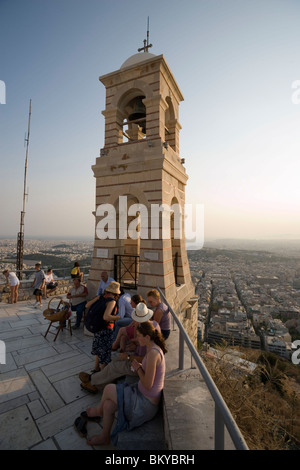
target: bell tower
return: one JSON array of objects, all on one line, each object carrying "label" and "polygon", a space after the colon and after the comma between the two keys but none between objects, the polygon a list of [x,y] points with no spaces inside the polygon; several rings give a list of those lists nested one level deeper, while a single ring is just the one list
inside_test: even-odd
[{"label": "bell tower", "polygon": [[192,341],[197,339],[197,300],[191,279],[185,243],[184,225],[185,188],[188,179],[179,150],[179,104],[184,99],[163,55],[155,55],[148,52],[146,44],[142,50],[127,59],[118,70],[99,77],[106,90],[106,100],[104,112],[105,126],[104,145],[96,162],[92,167],[96,183],[95,237],[92,263],[88,283],[89,292],[94,295],[99,284],[101,272],[105,271],[131,293],[138,293],[146,299],[147,291],[159,287],[174,310],[188,328]]}]

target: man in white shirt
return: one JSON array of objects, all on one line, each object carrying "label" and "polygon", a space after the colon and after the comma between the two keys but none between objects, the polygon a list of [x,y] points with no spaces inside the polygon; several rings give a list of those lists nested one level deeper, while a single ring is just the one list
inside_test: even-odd
[{"label": "man in white shirt", "polygon": [[96,295],[99,296],[103,294],[104,294],[105,289],[107,288],[110,283],[111,282],[116,280],[112,279],[114,278],[108,277],[108,273],[105,271],[104,270],[101,274],[101,280]]},{"label": "man in white shirt", "polygon": [[85,308],[86,302],[86,298],[88,294],[88,291],[85,285],[80,282],[80,278],[74,278],[73,282],[74,286],[67,294],[67,298],[71,301],[71,310],[76,312],[76,322],[72,329],[79,328]]}]

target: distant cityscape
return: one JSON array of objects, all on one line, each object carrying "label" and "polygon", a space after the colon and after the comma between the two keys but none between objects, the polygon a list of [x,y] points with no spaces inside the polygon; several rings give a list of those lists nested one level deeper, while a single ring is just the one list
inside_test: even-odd
[{"label": "distant cityscape", "polygon": [[[269,351],[289,359],[292,351],[292,342],[300,338],[300,240],[278,241],[253,241],[220,240],[213,242],[207,242],[201,250],[188,250],[188,255],[191,274],[199,300],[198,307],[198,341],[214,345],[224,340],[230,344]],[[88,240],[83,241],[71,240],[39,240],[27,239],[24,248],[24,270],[32,271],[36,262],[41,262],[44,269],[48,267],[54,268],[54,274],[59,275],[62,269],[69,269],[77,260],[82,267],[91,265],[94,241]],[[16,239],[0,239],[0,284],[4,283],[2,272],[5,267],[15,271],[17,246]]]},{"label": "distant cityscape", "polygon": [[[222,248],[207,247],[197,251],[189,251],[190,269],[199,300],[198,309],[198,339],[211,345],[225,341],[232,345],[264,350],[278,354],[290,360],[292,349],[292,342],[300,338],[300,253],[299,240],[283,245],[277,242],[269,246],[272,251],[247,249],[244,243],[238,244],[239,248],[233,248],[234,242],[218,242]],[[263,243],[264,249],[268,245]]]}]

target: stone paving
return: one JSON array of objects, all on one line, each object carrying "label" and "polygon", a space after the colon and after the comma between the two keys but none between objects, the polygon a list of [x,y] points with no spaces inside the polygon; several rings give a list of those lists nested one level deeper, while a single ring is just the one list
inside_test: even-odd
[{"label": "stone paving", "polygon": [[[0,303],[0,340],[4,342],[6,347],[6,364],[0,364],[0,450],[46,449],[79,450],[114,450],[113,446],[102,447],[98,446],[91,447],[86,444],[86,440],[81,438],[73,428],[74,421],[81,411],[99,402],[101,394],[91,395],[81,389],[78,375],[79,371],[89,371],[93,369],[94,359],[90,354],[92,341],[92,337],[85,335],[82,328],[73,331],[73,335],[66,329],[60,332],[55,342],[53,334],[48,333],[47,338],[43,338],[49,323],[43,316],[43,311],[48,305],[48,301],[44,300],[42,309],[33,308],[34,300],[11,305]],[[98,434],[99,425],[95,423],[88,423],[88,435]]]},{"label": "stone paving", "polygon": [[[178,330],[173,330],[167,343],[168,351],[166,358],[166,376],[164,392],[163,416],[159,416],[150,422],[143,425],[143,429],[138,428],[130,432],[123,431],[118,449],[111,446],[88,446],[85,439],[81,438],[73,428],[74,419],[88,407],[100,402],[101,394],[93,395],[81,390],[78,375],[80,371],[90,371],[94,366],[94,357],[90,354],[93,337],[85,335],[82,329],[74,330],[72,337],[67,329],[61,331],[54,343],[54,335],[50,334],[43,338],[49,323],[43,316],[43,311],[48,305],[48,301],[44,300],[42,309],[33,309],[34,301],[26,301],[12,305],[0,302],[0,340],[4,342],[6,347],[6,364],[0,364],[0,450],[103,450],[110,452],[120,449],[135,449],[206,450],[212,450],[214,446],[214,407],[212,399],[202,379],[192,365],[189,351],[184,347],[186,369],[178,370],[178,353],[179,337]],[[88,423],[88,437],[99,433],[99,425],[95,423]],[[234,448],[226,432],[226,449]]]}]

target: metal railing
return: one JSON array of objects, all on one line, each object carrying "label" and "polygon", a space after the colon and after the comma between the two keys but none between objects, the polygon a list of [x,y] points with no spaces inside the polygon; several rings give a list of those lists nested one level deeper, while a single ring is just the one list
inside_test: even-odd
[{"label": "metal railing", "polygon": [[215,434],[215,450],[224,450],[224,434],[225,426],[237,450],[249,450],[249,449],[231,413],[217,387],[209,373],[206,367],[177,316],[172,309],[159,287],[157,287],[163,301],[169,308],[172,316],[179,329],[179,369],[184,370],[184,341],[189,349],[198,369],[201,374],[214,401],[215,407],[215,424],[214,428]]},{"label": "metal railing", "polygon": [[[57,268],[52,268],[53,274],[55,280],[59,280],[71,278],[70,274],[73,267],[59,267]],[[22,273],[21,286],[28,283],[33,281],[36,271],[35,269],[28,269],[20,271],[14,271],[17,274]],[[80,269],[83,274],[83,278],[86,278],[88,276],[91,266],[80,266]],[[0,277],[0,285],[6,285],[6,280],[1,270]],[[41,268],[46,274],[47,268]],[[13,271],[11,268],[10,271]]]}]

